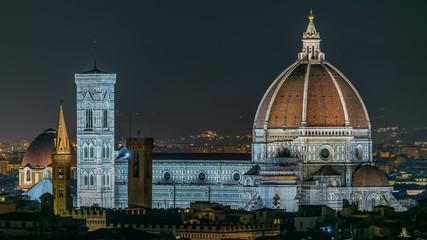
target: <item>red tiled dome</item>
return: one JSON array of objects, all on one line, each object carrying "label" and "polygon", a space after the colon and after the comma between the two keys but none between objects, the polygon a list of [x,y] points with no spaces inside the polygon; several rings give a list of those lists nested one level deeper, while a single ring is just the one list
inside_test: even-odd
[{"label": "red tiled dome", "polygon": [[353,174],[352,188],[353,187],[386,187],[390,186],[390,185],[386,176],[385,172],[384,172],[373,166],[367,165],[366,165],[357,169]]},{"label": "red tiled dome", "polygon": [[370,128],[369,119],[366,109],[362,100],[356,90],[346,77],[328,62],[324,61],[308,64],[308,61],[298,61],[286,70],[274,81],[265,94],[258,108],[255,118],[254,127],[270,129],[297,128],[304,126],[311,127],[328,127],[349,126],[355,128]]},{"label": "red tiled dome", "polygon": [[[47,129],[42,133],[34,139],[25,152],[23,160],[21,166],[23,167],[28,164],[32,167],[45,167],[52,164],[51,156],[54,145],[54,141],[56,130],[52,129]],[[70,144],[71,152],[71,166],[74,167],[76,166],[76,154],[72,146]]]}]

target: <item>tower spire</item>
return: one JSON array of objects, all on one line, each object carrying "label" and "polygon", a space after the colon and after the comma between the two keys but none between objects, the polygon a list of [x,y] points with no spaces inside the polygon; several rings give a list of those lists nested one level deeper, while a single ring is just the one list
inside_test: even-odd
[{"label": "tower spire", "polygon": [[60,106],[60,111],[58,121],[57,131],[55,135],[54,146],[51,157],[52,161],[52,188],[54,196],[54,210],[55,214],[59,214],[63,212],[72,208],[71,187],[71,168],[70,164],[71,160],[71,151],[64,118],[62,106],[62,100]]},{"label": "tower spire", "polygon": [[310,13],[308,17],[309,20],[312,21],[314,20],[314,16],[312,12],[312,9],[310,9]]},{"label": "tower spire", "polygon": [[324,60],[325,55],[320,49],[320,33],[317,32],[314,23],[314,17],[312,9],[310,9],[310,12],[308,17],[309,21],[306,31],[303,34],[302,43],[303,41],[303,47],[302,52],[299,53],[298,58],[300,60],[308,60],[313,61],[320,60]]},{"label": "tower spire", "polygon": [[54,151],[58,154],[69,154],[70,152],[70,148],[68,136],[64,117],[63,113],[62,102],[62,100],[60,106],[60,111],[58,121],[57,130],[54,142]]}]

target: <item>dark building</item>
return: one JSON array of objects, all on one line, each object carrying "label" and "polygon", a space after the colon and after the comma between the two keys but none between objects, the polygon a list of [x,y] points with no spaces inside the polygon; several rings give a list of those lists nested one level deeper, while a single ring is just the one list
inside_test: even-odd
[{"label": "dark building", "polygon": [[153,138],[128,138],[126,143],[127,147],[131,153],[131,157],[128,163],[128,207],[139,207],[152,208],[152,177],[153,173],[152,166],[152,157],[153,145],[154,141]]}]

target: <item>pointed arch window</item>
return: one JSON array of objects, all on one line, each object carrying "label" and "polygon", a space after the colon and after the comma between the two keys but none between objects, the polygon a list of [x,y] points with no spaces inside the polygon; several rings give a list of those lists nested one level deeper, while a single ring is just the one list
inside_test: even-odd
[{"label": "pointed arch window", "polygon": [[105,143],[102,148],[102,158],[106,158],[107,151],[107,147]]},{"label": "pointed arch window", "polygon": [[94,184],[94,176],[95,175],[91,174],[89,176],[89,182],[92,187]]},{"label": "pointed arch window", "polygon": [[103,186],[107,184],[105,184],[106,180],[106,175],[104,172],[104,175],[102,177],[102,184]]},{"label": "pointed arch window", "polygon": [[102,158],[105,159],[105,158],[108,159],[111,157],[111,145],[110,147],[109,143],[104,143],[103,147],[102,148]]},{"label": "pointed arch window", "polygon": [[88,159],[89,154],[88,151],[88,146],[85,144],[83,147],[83,159]]},{"label": "pointed arch window", "polygon": [[92,109],[86,109],[86,128],[92,128],[93,126],[93,113]]},{"label": "pointed arch window", "polygon": [[27,182],[31,181],[31,171],[28,169],[26,172],[26,178],[25,178]]},{"label": "pointed arch window", "polygon": [[94,147],[95,146],[91,145],[89,147],[89,158],[92,159],[94,158]]},{"label": "pointed arch window", "polygon": [[83,177],[84,181],[83,181],[85,186],[89,185],[88,184],[88,176],[86,173]]},{"label": "pointed arch window", "polygon": [[103,110],[103,128],[108,128],[108,110]]},{"label": "pointed arch window", "polygon": [[106,149],[106,158],[110,158],[111,154],[111,148],[109,144],[107,144]]}]

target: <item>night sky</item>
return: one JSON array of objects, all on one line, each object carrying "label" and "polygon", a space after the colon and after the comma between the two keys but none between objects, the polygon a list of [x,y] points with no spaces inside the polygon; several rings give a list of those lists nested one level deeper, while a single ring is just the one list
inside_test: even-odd
[{"label": "night sky", "polygon": [[206,130],[214,130],[221,134],[251,134],[254,116],[258,105],[265,91],[279,73],[295,61],[302,45],[301,37],[307,26],[309,9],[313,8],[315,25],[322,39],[321,46],[327,60],[340,69],[358,89],[368,109],[373,127],[396,125],[412,128],[427,126],[426,100],[427,96],[427,28],[427,1],[341,1],[250,1],[246,0],[202,1],[76,1],[14,1],[3,1],[0,5],[0,111],[0,140],[19,139],[33,140],[44,129],[56,126],[60,100],[64,100],[64,111],[70,138],[75,139],[76,103],[74,73],[91,69],[95,47],[99,69],[117,72],[116,95],[116,139],[128,137],[129,118],[132,117],[133,131],[140,129],[143,135],[162,139],[190,135]]}]

